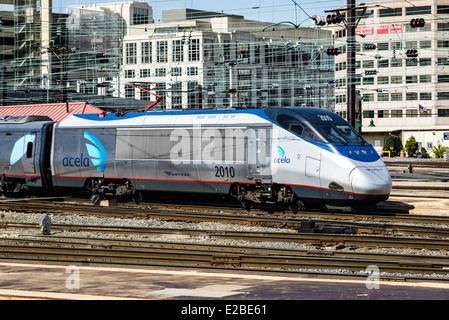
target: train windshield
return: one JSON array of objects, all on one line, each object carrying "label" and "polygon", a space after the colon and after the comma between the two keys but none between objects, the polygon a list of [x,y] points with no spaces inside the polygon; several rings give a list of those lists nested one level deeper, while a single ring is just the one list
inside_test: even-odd
[{"label": "train windshield", "polygon": [[356,144],[364,144],[367,142],[363,138],[348,125],[346,124],[322,124],[318,126],[321,130],[325,132],[326,138],[327,136],[329,142],[333,143]]}]

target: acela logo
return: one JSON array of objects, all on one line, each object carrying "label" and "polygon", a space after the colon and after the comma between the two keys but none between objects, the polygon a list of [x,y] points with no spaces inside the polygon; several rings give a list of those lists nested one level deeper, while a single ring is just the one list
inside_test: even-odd
[{"label": "acela logo", "polygon": [[10,158],[10,164],[11,166],[18,162],[27,152],[30,143],[32,144],[35,140],[36,135],[33,133],[29,133],[17,140],[14,145]]},{"label": "acela logo", "polygon": [[86,158],[82,152],[80,157],[72,158],[74,157],[67,157],[63,159],[63,166],[76,167],[90,167],[90,161],[97,167],[98,172],[104,172],[106,164],[107,157],[107,153],[101,142],[91,133],[86,131],[84,134],[84,138],[90,141],[85,144],[89,155],[91,158],[87,157]]},{"label": "acela logo", "polygon": [[285,156],[285,152],[283,148],[279,146],[277,146],[277,149],[279,157],[278,158],[274,158],[274,163],[290,163],[290,158],[288,158]]},{"label": "acela logo", "polygon": [[86,138],[91,143],[86,143],[86,147],[90,157],[92,157],[92,163],[96,166],[98,171],[100,172],[104,172],[106,164],[107,157],[107,153],[104,147],[100,141],[99,142],[98,138],[91,133],[86,131],[84,134],[84,138]]}]

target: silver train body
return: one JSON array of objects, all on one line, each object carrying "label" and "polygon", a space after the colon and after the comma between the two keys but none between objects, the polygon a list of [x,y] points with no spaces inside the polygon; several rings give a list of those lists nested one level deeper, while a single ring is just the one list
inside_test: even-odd
[{"label": "silver train body", "polygon": [[[0,124],[0,132],[9,142],[5,142],[0,163],[4,182],[29,187],[86,189],[92,193],[94,202],[106,196],[135,196],[140,194],[156,192],[209,194],[234,196],[248,208],[255,203],[285,204],[296,210],[303,206],[321,206],[325,204],[345,205],[375,203],[388,199],[392,187],[390,175],[384,163],[372,146],[365,142],[344,119],[327,110],[311,108],[271,108],[248,110],[173,111],[136,113],[128,113],[122,116],[111,113],[103,117],[96,114],[74,115],[61,122],[32,122],[25,124],[14,124],[20,134],[8,138],[6,131],[11,131],[11,125]],[[24,147],[18,149],[25,154],[13,165],[10,160],[15,141],[22,139],[25,144],[29,134],[35,135],[33,151],[26,152]],[[25,165],[32,157],[36,171],[30,172]]]}]

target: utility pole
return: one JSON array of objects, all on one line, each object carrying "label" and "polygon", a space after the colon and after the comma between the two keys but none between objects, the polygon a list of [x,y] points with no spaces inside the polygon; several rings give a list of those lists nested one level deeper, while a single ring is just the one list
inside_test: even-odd
[{"label": "utility pole", "polygon": [[356,56],[355,52],[356,34],[356,21],[355,0],[347,0],[347,98],[347,109],[348,121],[355,129],[356,121],[356,96],[355,73],[355,62]]},{"label": "utility pole", "polygon": [[[315,15],[311,17],[317,26],[323,26],[326,24],[337,24],[344,21],[347,35],[347,46],[346,44],[347,60],[346,66],[347,72],[347,121],[355,128],[357,119],[356,106],[356,84],[355,80],[356,46],[356,28],[362,17],[365,13],[367,8],[363,3],[360,7],[362,9],[357,20],[355,0],[347,0],[346,8],[335,10],[327,10],[324,12],[335,12],[335,14],[329,15],[325,18],[320,15]],[[339,53],[338,48],[324,51],[330,55],[338,55]],[[345,22],[340,12],[343,11],[347,11]]]}]

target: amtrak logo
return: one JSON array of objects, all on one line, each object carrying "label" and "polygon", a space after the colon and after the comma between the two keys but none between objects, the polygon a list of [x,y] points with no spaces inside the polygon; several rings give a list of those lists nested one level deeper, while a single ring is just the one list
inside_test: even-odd
[{"label": "amtrak logo", "polygon": [[84,134],[84,138],[88,140],[89,140],[90,143],[86,143],[86,146],[87,150],[92,162],[99,172],[104,172],[106,164],[107,157],[107,153],[104,147],[97,137],[91,133],[86,131]]},{"label": "amtrak logo", "polygon": [[33,143],[35,140],[36,135],[33,133],[29,133],[31,134],[27,134],[16,141],[13,148],[10,158],[10,164],[11,166],[18,162],[27,152],[28,145],[29,143]]},{"label": "amtrak logo", "polygon": [[283,148],[279,146],[277,146],[278,158],[274,158],[274,163],[290,163],[290,158],[288,158],[285,156],[285,152]]}]

